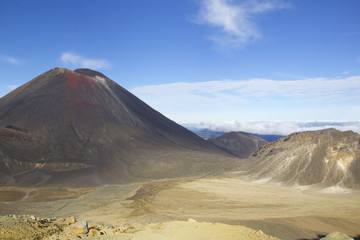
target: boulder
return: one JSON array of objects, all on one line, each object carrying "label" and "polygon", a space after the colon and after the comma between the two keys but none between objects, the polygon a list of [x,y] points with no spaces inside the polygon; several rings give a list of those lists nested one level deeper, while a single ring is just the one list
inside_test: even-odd
[{"label": "boulder", "polygon": [[72,233],[77,234],[75,235],[87,234],[89,230],[88,231],[88,226],[87,221],[79,221],[73,224],[72,225]]},{"label": "boulder", "polygon": [[100,232],[97,230],[93,228],[89,230],[88,236],[100,236]]}]

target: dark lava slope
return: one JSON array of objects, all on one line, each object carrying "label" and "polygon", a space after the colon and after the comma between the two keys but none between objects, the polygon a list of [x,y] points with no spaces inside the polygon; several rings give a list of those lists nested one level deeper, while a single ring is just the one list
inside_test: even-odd
[{"label": "dark lava slope", "polygon": [[247,158],[253,153],[268,142],[263,139],[250,133],[242,132],[229,132],[213,138],[207,140],[222,149],[231,153],[232,154],[241,158]]},{"label": "dark lava slope", "polygon": [[80,69],[73,71],[61,68],[54,68],[27,83],[0,99],[0,180],[2,185],[52,185],[87,186],[111,183],[122,183],[145,179],[191,176],[209,173],[227,165],[231,160],[222,151],[191,132],[160,114],[129,92],[102,74],[88,69]]},{"label": "dark lava slope", "polygon": [[263,182],[278,182],[293,185],[313,185],[319,187],[335,187],[356,188],[360,188],[360,135],[351,131],[342,132],[334,129],[326,129],[326,130],[302,132],[295,133],[271,143],[267,144],[249,158],[248,167],[251,179]]}]

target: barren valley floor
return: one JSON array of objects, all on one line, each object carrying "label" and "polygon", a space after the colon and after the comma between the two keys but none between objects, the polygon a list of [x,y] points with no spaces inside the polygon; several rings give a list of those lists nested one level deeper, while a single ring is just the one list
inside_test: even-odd
[{"label": "barren valley floor", "polygon": [[65,217],[74,216],[79,220],[86,220],[90,223],[118,225],[131,224],[163,223],[171,221],[194,219],[198,222],[205,222],[222,223],[230,225],[244,225],[254,229],[260,229],[265,233],[283,239],[311,239],[336,231],[340,231],[355,237],[360,235],[360,192],[356,191],[345,193],[331,193],[280,186],[251,183],[237,179],[225,178],[205,178],[201,179],[181,179],[156,181],[124,185],[111,185],[90,189],[42,189],[4,188],[0,189],[0,215],[13,214],[24,215],[32,215],[44,217]]}]

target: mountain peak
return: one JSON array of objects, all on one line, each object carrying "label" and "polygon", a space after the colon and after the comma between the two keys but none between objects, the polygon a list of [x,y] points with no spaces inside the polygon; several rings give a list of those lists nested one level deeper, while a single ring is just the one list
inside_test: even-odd
[{"label": "mountain peak", "polygon": [[85,68],[80,68],[73,71],[79,74],[85,75],[90,77],[94,77],[95,78],[97,76],[103,78],[108,78],[105,75],[97,71],[91,69]]},{"label": "mountain peak", "polygon": [[71,70],[64,68],[56,67],[50,70],[51,71],[52,71],[60,73],[64,73],[65,71],[69,71]]}]

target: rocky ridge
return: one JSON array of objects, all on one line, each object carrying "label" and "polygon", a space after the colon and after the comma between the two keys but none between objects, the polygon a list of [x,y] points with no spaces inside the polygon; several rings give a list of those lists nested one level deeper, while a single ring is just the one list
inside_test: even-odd
[{"label": "rocky ridge", "polygon": [[303,132],[294,133],[288,136],[267,144],[250,156],[247,168],[249,172],[248,178],[258,182],[277,182],[290,185],[313,186],[323,188],[350,188],[360,188],[360,135],[351,131],[342,132],[335,129],[326,129],[326,130]]}]

